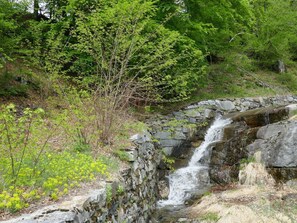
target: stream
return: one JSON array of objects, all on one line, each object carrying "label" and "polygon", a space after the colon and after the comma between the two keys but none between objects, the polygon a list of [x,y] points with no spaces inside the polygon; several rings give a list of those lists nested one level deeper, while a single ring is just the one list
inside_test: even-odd
[{"label": "stream", "polygon": [[210,185],[209,172],[208,165],[210,161],[210,149],[211,144],[215,142],[220,141],[223,136],[224,127],[233,122],[229,119],[224,119],[221,117],[217,117],[211,126],[208,130],[205,136],[204,142],[197,148],[195,150],[193,155],[189,161],[187,166],[179,169],[174,172],[168,176],[169,182],[169,195],[167,200],[160,200],[158,203],[158,208],[166,211],[167,212],[173,212],[183,208],[186,201],[194,197],[198,194],[204,192],[208,189]]}]

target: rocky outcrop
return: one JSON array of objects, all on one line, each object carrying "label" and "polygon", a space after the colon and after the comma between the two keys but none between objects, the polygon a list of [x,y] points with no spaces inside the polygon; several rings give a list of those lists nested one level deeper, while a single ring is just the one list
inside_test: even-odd
[{"label": "rocky outcrop", "polygon": [[282,106],[278,107],[267,107],[258,109],[250,110],[248,111],[235,114],[236,115],[232,114],[230,116],[235,122],[239,122],[243,121],[245,124],[251,128],[262,126],[264,126],[268,124],[277,122],[283,120],[287,119],[289,114],[289,110],[290,109],[285,106]]},{"label": "rocky outcrop", "polygon": [[210,172],[211,180],[215,183],[224,184],[238,179],[239,167],[240,161],[248,157],[249,156],[248,151],[246,147],[250,144],[254,142],[257,137],[257,133],[259,128],[266,125],[270,123],[278,122],[282,120],[287,119],[289,114],[289,110],[286,106],[276,107],[270,107],[252,110],[238,113],[228,114],[226,117],[233,119],[233,123],[226,127],[224,131],[224,136],[222,141],[215,143],[212,147],[212,153],[210,165]]},{"label": "rocky outcrop", "polygon": [[253,143],[247,147],[249,154],[253,154],[258,151],[261,151],[262,157],[262,162],[268,167],[280,167],[284,168],[297,167],[297,121],[285,121],[287,122],[282,122],[268,125],[263,127],[258,130],[257,134],[257,138],[254,143]]},{"label": "rocky outcrop", "polygon": [[247,148],[249,155],[252,156],[256,152],[260,151],[262,155],[261,156],[261,160],[270,171],[274,175],[277,180],[288,180],[293,177],[297,177],[297,121],[286,121],[265,126],[259,129],[257,133],[257,139],[251,144]]}]

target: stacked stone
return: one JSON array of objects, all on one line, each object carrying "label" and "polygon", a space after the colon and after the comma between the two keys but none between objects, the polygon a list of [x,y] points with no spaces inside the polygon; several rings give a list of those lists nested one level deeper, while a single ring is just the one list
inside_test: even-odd
[{"label": "stacked stone", "polygon": [[[183,152],[187,152],[188,143],[194,139],[203,139],[205,133],[208,126],[206,124],[210,122],[215,116],[219,114],[223,115],[235,112],[241,112],[264,107],[275,106],[283,106],[297,102],[297,96],[276,96],[274,97],[242,98],[232,99],[223,99],[202,101],[191,105],[165,116],[161,116],[148,120],[148,123],[152,130],[151,132],[154,138],[158,140],[159,144],[158,147],[162,149],[164,154],[170,156],[179,157]],[[174,127],[172,124],[175,120]],[[184,151],[180,151],[182,147]]]},{"label": "stacked stone", "polygon": [[158,181],[157,166],[159,165],[161,158],[160,152],[156,149],[151,139],[151,136],[148,132],[143,135],[136,135],[132,137],[132,141],[134,142],[135,146],[134,159],[132,162],[132,167],[126,171],[122,175],[124,179],[125,191],[125,198],[122,206],[124,210],[125,214],[125,222],[130,223],[141,223],[150,222],[150,219],[155,209],[156,202],[158,197],[158,191],[157,187]]}]

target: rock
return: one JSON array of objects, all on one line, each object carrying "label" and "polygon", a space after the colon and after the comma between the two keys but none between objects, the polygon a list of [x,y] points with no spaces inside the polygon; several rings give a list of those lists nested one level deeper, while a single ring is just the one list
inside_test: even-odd
[{"label": "rock", "polygon": [[196,118],[201,116],[200,112],[195,109],[190,109],[185,111],[185,116],[193,118]]},{"label": "rock", "polygon": [[276,64],[274,65],[274,69],[279,73],[285,73],[286,71],[286,67],[283,61],[282,60],[278,60]]},{"label": "rock", "polygon": [[214,118],[215,116],[215,111],[210,109],[205,109],[204,112],[204,117],[207,118]]},{"label": "rock", "polygon": [[186,140],[187,139],[186,135],[182,132],[175,132],[173,136],[174,139],[181,140]]},{"label": "rock", "polygon": [[161,146],[161,148],[168,147],[175,147],[180,145],[182,141],[181,140],[171,139],[163,139],[165,140],[160,140],[160,142],[159,142]]},{"label": "rock", "polygon": [[288,181],[292,179],[296,179],[297,177],[297,169],[296,167],[290,168],[278,168],[268,167],[266,168],[269,174],[271,174],[277,183],[282,183]]},{"label": "rock", "polygon": [[280,133],[285,131],[285,125],[280,123],[276,123],[278,124],[268,125],[263,127],[258,130],[257,135],[256,135],[258,139],[269,139],[273,137],[277,137]]},{"label": "rock", "polygon": [[288,100],[291,104],[294,100],[295,99],[291,96],[288,96]]},{"label": "rock", "polygon": [[280,107],[276,108],[272,107],[267,107],[269,108],[262,108],[248,111],[229,115],[227,116],[232,118],[232,120],[239,122],[239,121],[243,121],[250,127],[255,127],[262,126],[284,120],[288,118],[289,110],[288,108],[284,107]]},{"label": "rock", "polygon": [[251,208],[241,205],[236,205],[238,206],[233,206],[226,210],[225,212],[219,214],[223,216],[216,222],[219,223],[258,223],[263,222],[261,218],[260,220],[258,216]]},{"label": "rock", "polygon": [[296,115],[297,108],[297,104],[291,104],[285,107],[289,109],[289,117],[291,117],[295,115]]},{"label": "rock", "polygon": [[243,185],[267,185],[271,186],[275,185],[275,181],[271,175],[267,172],[264,165],[260,163],[248,163],[239,173],[239,183]]},{"label": "rock", "polygon": [[159,182],[158,187],[158,191],[159,189],[161,199],[167,199],[169,194],[169,188],[168,183],[165,182],[165,180],[163,180]]},{"label": "rock", "polygon": [[235,108],[235,106],[233,102],[229,101],[222,101],[216,100],[216,105],[217,103],[218,108],[224,111],[228,111],[229,112],[234,110]]},{"label": "rock", "polygon": [[142,134],[136,134],[131,137],[130,138],[131,141],[137,144],[140,144],[151,140],[151,134],[148,132],[146,132]]},{"label": "rock", "polygon": [[173,138],[171,137],[172,133],[168,131],[164,132],[166,131],[161,131],[163,132],[158,132],[155,134],[154,135],[155,138],[158,139],[162,139],[163,140]]},{"label": "rock", "polygon": [[247,108],[249,108],[251,104],[249,101],[245,101],[242,103],[242,107],[243,106]]},{"label": "rock", "polygon": [[136,151],[126,151],[127,157],[129,162],[131,162],[135,161],[137,155]]},{"label": "rock", "polygon": [[248,150],[251,155],[257,151],[261,151],[262,155],[262,159],[264,163],[268,167],[297,167],[297,121],[293,121],[295,122],[290,122],[278,123],[270,125],[260,128],[257,134],[258,139],[253,143],[247,147]]},{"label": "rock", "polygon": [[287,186],[291,188],[293,188],[297,189],[297,179],[292,179],[288,180],[285,184]]},{"label": "rock", "polygon": [[173,152],[173,147],[164,147],[163,146],[162,151],[166,156],[171,156]]}]

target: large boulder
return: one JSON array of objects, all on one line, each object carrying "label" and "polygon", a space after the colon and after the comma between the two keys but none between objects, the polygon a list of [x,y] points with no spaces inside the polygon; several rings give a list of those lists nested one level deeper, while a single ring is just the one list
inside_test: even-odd
[{"label": "large boulder", "polygon": [[297,167],[297,121],[285,121],[287,122],[282,122],[268,125],[260,128],[257,134],[257,138],[254,143],[250,144],[247,149],[251,155],[258,151],[261,151],[262,157],[262,161],[267,167],[288,168]]},{"label": "large boulder", "polygon": [[[270,135],[277,135],[281,127],[277,128],[270,127],[269,131],[264,131],[266,125],[280,121],[288,118],[289,108],[284,106],[280,107],[271,107],[252,110],[244,112],[230,114],[225,117],[232,118],[233,123],[225,127],[222,141],[211,144],[210,175],[211,181],[216,183],[223,184],[229,183],[238,178],[239,168],[240,161],[255,153],[260,145],[268,151],[269,145],[264,145],[263,140],[259,139],[268,136],[270,140]],[[280,161],[289,154],[285,153],[280,157]],[[254,147],[250,146],[246,149],[252,142]],[[267,156],[268,152],[267,152],[262,155]],[[285,159],[289,162],[289,157]],[[291,143],[285,143],[286,146]],[[296,164],[297,162],[297,155],[296,157]],[[277,147],[277,144],[273,144]]]}]

